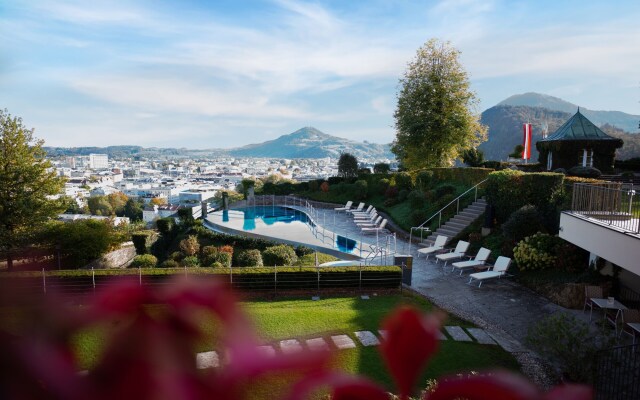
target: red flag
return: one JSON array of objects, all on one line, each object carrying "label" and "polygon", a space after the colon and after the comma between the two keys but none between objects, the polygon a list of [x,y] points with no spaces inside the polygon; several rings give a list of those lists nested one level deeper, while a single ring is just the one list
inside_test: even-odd
[{"label": "red flag", "polygon": [[527,123],[523,124],[524,133],[523,138],[523,144],[524,148],[522,156],[522,160],[526,160],[530,159],[531,155],[531,149],[532,131],[532,127],[530,123]]}]

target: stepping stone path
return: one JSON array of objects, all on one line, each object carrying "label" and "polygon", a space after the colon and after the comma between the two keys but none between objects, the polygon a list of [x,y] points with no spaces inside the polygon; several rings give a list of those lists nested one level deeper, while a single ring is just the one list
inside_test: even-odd
[{"label": "stepping stone path", "polygon": [[331,336],[331,338],[334,344],[339,350],[355,348],[356,344],[349,336],[345,335],[334,335],[336,336]]},{"label": "stepping stone path", "polygon": [[495,345],[496,343],[483,329],[475,328],[467,328],[467,332],[481,344],[490,344]]},{"label": "stepping stone path", "polygon": [[472,340],[462,328],[458,326],[445,326],[445,329],[450,336],[456,341],[468,341],[468,342],[472,341]]},{"label": "stepping stone path", "polygon": [[262,354],[263,354],[268,357],[273,357],[277,354],[276,353],[275,349],[271,346],[267,345],[262,345],[264,346],[259,346],[257,347],[257,351]]},{"label": "stepping stone path", "polygon": [[358,331],[354,333],[357,338],[362,344],[364,346],[375,346],[380,344],[380,341],[378,339],[372,332],[368,331]]},{"label": "stepping stone path", "polygon": [[328,351],[329,347],[327,343],[324,339],[320,337],[318,338],[307,339],[306,342],[307,347],[312,351]]},{"label": "stepping stone path", "polygon": [[213,368],[217,368],[219,365],[219,357],[217,351],[211,351],[207,352],[203,352],[196,355],[196,366],[198,369]]},{"label": "stepping stone path", "polygon": [[285,354],[291,354],[296,353],[302,351],[302,347],[298,340],[296,339],[287,339],[289,340],[284,340],[280,341],[280,347],[281,351]]}]

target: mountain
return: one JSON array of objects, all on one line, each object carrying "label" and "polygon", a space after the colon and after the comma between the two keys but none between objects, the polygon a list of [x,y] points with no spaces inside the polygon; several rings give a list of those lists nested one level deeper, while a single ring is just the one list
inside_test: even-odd
[{"label": "mountain", "polygon": [[[573,115],[577,110],[579,106],[553,96],[532,92],[514,95],[497,104],[499,105],[514,106],[524,106],[540,108],[544,108],[555,111],[562,111]],[[638,132],[638,124],[640,120],[640,115],[633,115],[618,111],[600,111],[590,110],[581,106],[579,111],[596,125],[599,126],[606,124],[612,125],[621,129],[627,132],[634,133]]]},{"label": "mountain", "polygon": [[361,160],[368,159],[373,160],[392,159],[396,158],[390,151],[390,145],[385,145],[366,142],[358,142],[325,134],[314,127],[304,127],[290,134],[281,136],[273,140],[257,144],[253,144],[229,150],[229,154],[239,157],[300,158],[320,158],[329,157],[338,158],[344,152],[352,154]]}]

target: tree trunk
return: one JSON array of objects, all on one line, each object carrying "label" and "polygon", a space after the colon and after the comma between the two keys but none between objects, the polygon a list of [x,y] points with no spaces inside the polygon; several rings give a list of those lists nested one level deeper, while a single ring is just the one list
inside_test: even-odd
[{"label": "tree trunk", "polygon": [[7,268],[8,271],[13,271],[13,260],[12,255],[10,251],[9,250],[6,254]]}]

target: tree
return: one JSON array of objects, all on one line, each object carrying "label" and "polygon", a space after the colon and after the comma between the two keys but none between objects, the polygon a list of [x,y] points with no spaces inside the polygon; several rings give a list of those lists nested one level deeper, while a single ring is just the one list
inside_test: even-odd
[{"label": "tree", "polygon": [[374,173],[379,174],[385,174],[389,173],[390,169],[390,165],[386,163],[376,163],[373,168]]},{"label": "tree", "polygon": [[523,145],[519,144],[515,146],[514,149],[512,153],[508,155],[510,158],[514,158],[518,159],[523,157],[524,147]]},{"label": "tree", "polygon": [[114,214],[114,211],[108,199],[104,196],[95,196],[88,198],[87,203],[91,214],[94,215],[109,216]]},{"label": "tree", "polygon": [[487,128],[478,122],[480,117],[476,110],[478,102],[474,92],[470,90],[470,85],[467,74],[459,61],[459,52],[448,42],[441,42],[433,38],[418,50],[415,60],[409,63],[404,76],[400,81],[400,88],[397,107],[394,116],[395,120],[396,136],[391,149],[403,166],[408,169],[449,166],[466,149],[474,147],[486,139]]},{"label": "tree", "polygon": [[124,216],[124,208],[129,198],[124,193],[120,192],[116,192],[106,196],[107,200],[111,206],[114,213],[118,216]]},{"label": "tree", "polygon": [[131,221],[138,221],[142,220],[143,214],[143,209],[141,203],[135,200],[136,199],[129,198],[126,202],[124,206],[124,211],[123,209],[124,216],[130,218]]},{"label": "tree", "polygon": [[193,256],[197,254],[200,248],[200,246],[196,236],[191,235],[179,242],[179,246],[185,255],[189,256]]},{"label": "tree", "polygon": [[158,206],[167,204],[167,199],[163,197],[155,197],[151,199],[150,204],[154,205],[158,205]]},{"label": "tree", "polygon": [[49,161],[45,159],[45,152],[42,147],[44,141],[33,138],[33,130],[25,128],[20,117],[12,117],[6,109],[0,111],[0,252],[4,253],[7,260],[7,265],[9,270],[13,269],[13,252],[25,243],[40,228],[43,223],[63,210],[62,203],[48,199],[49,196],[58,194],[62,190],[64,182],[63,178],[57,176]]},{"label": "tree", "polygon": [[358,176],[358,161],[356,157],[349,153],[341,153],[338,163],[338,176],[345,178],[354,178]]},{"label": "tree", "polygon": [[474,148],[470,148],[465,150],[462,154],[462,159],[465,164],[471,167],[479,167],[483,165],[484,159],[484,155],[482,151]]}]

